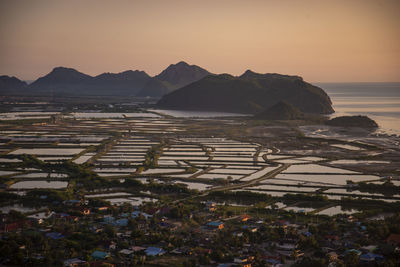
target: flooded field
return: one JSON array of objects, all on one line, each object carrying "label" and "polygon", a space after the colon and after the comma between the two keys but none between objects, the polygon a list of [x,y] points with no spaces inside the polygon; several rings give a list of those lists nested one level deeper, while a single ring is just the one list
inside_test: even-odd
[{"label": "flooded field", "polygon": [[346,214],[350,215],[353,214],[357,212],[358,211],[353,209],[349,210],[344,209],[340,206],[334,206],[323,210],[316,213],[318,215],[325,215],[332,216],[340,214]]},{"label": "flooded field", "polygon": [[24,206],[21,204],[12,204],[14,205],[2,206],[0,208],[1,213],[8,213],[12,210],[14,210],[23,213],[30,213],[35,211],[39,209]]},{"label": "flooded field", "polygon": [[[287,193],[324,193],[331,199],[340,199],[340,194],[351,194],[347,190],[348,183],[370,182],[378,184],[383,182],[382,177],[371,172],[354,171],[351,167],[393,165],[392,161],[379,159],[347,159],[341,156],[351,153],[380,154],[352,143],[337,142],[329,144],[322,150],[299,147],[277,149],[278,141],[273,141],[274,145],[262,144],[262,140],[254,140],[206,134],[196,134],[198,125],[206,126],[210,123],[228,126],[236,123],[228,117],[239,115],[233,114],[151,110],[151,112],[76,112],[63,115],[61,122],[49,122],[30,126],[25,129],[18,127],[0,127],[0,176],[8,179],[7,189],[12,190],[55,189],[66,189],[70,180],[74,181],[76,177],[60,172],[47,172],[38,167],[30,170],[18,167],[24,163],[23,155],[32,155],[46,164],[59,164],[65,162],[81,166],[108,181],[121,181],[135,179],[147,185],[151,181],[164,184],[184,184],[187,188],[206,192],[212,188],[244,183],[241,188],[232,190],[243,190],[281,197]],[[87,199],[96,197],[109,200],[116,205],[127,202],[135,205],[142,202],[128,193],[105,193],[100,195],[86,194]],[[29,113],[2,114],[3,118],[49,117],[60,113]],[[373,196],[387,200],[383,194],[369,194],[351,191],[365,197]],[[334,153],[345,153],[337,157],[329,157]],[[214,119],[213,116],[226,118]],[[164,117],[164,113],[173,117]],[[198,117],[194,121],[191,117]],[[394,179],[395,184],[400,183]]]},{"label": "flooded field", "polygon": [[24,174],[13,176],[13,178],[67,178],[68,176],[67,174],[57,173],[26,173],[28,174]]},{"label": "flooded field", "polygon": [[146,202],[153,202],[157,200],[157,199],[141,197],[131,197],[127,198],[112,198],[108,199],[106,198],[103,200],[108,201],[113,205],[118,205],[116,206],[122,205],[127,203],[132,205],[133,206],[138,206]]},{"label": "flooded field", "polygon": [[87,113],[81,112],[77,112],[75,113],[71,113],[71,115],[70,116],[81,119],[83,118],[86,119],[90,118],[97,119],[102,118],[100,119],[109,118],[126,118],[124,117],[133,118],[141,118],[139,117],[148,118],[156,118],[160,117],[159,115],[151,113],[114,113],[94,112],[85,112]]},{"label": "flooded field", "polygon": [[[379,176],[365,175],[355,175],[333,174],[317,174],[319,173],[311,174],[292,174],[283,172],[275,177],[284,180],[294,181],[308,183],[332,184],[337,185],[346,185],[348,181],[359,182],[379,179]],[[273,182],[273,180],[270,181]]]},{"label": "flooded field", "polygon": [[190,111],[184,110],[186,111],[174,110],[169,110],[153,109],[149,111],[151,111],[175,117],[186,118],[203,118],[224,117],[231,117],[244,116],[248,116],[245,114],[230,113],[222,112],[212,112],[194,111]]},{"label": "flooded field", "polygon": [[23,182],[18,182],[10,186],[10,189],[60,189],[65,188],[68,186],[68,182],[58,181],[21,181]]},{"label": "flooded field", "polygon": [[327,167],[327,166],[312,164],[305,164],[303,165],[295,165],[291,166],[285,171],[282,173],[330,173],[334,174],[338,173],[345,174],[354,174],[358,172],[356,172],[339,168]]},{"label": "flooded field", "polygon": [[20,155],[24,154],[41,155],[74,155],[79,153],[83,151],[85,149],[76,149],[56,148],[35,148],[29,149],[25,148],[27,149],[18,149],[9,153],[11,155]]}]

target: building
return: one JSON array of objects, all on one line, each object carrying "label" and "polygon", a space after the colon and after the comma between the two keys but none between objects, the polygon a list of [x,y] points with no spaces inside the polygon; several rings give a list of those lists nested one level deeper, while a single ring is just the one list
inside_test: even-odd
[{"label": "building", "polygon": [[209,229],[216,230],[220,230],[224,228],[224,224],[223,223],[218,221],[213,221],[215,222],[210,222],[206,224],[206,227]]},{"label": "building", "polygon": [[158,256],[162,255],[166,253],[166,251],[161,248],[155,247],[148,247],[145,251],[146,255],[149,256]]}]

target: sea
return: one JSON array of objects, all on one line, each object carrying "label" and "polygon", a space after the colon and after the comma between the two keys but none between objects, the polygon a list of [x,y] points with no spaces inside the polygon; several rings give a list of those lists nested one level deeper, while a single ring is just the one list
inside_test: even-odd
[{"label": "sea", "polygon": [[331,99],[335,113],[330,116],[334,117],[346,115],[365,115],[376,121],[379,126],[377,132],[392,135],[396,135],[400,136],[400,82],[394,83],[314,83],[318,86],[325,90]]}]

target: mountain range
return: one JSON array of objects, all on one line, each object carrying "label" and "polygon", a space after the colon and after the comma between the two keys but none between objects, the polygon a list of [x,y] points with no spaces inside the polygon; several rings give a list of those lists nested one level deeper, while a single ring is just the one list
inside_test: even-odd
[{"label": "mountain range", "polygon": [[134,71],[130,70],[119,73],[104,73],[97,76],[91,76],[80,72],[72,68],[58,67],[54,68],[51,72],[44,76],[37,79],[29,85],[15,77],[4,76],[0,76],[0,91],[1,95],[11,95],[15,94],[32,95],[48,95],[67,96],[71,95],[124,96],[159,97],[176,89],[198,80],[210,74],[209,72],[196,65],[190,65],[182,61],[169,66],[158,75],[153,77],[149,76],[146,72],[137,70]]},{"label": "mountain range", "polygon": [[54,68],[51,72],[28,85],[24,82],[14,77],[0,76],[0,95],[66,96],[132,96],[161,98],[156,105],[160,108],[187,110],[199,110],[257,114],[265,111],[263,117],[269,117],[273,114],[285,113],[289,118],[297,118],[302,113],[309,113],[328,114],[334,112],[330,98],[323,89],[306,82],[300,77],[272,73],[262,74],[248,70],[239,76],[233,76],[229,74],[213,74],[198,66],[181,61],[176,64],[171,64],[159,74],[153,77],[149,76],[146,72],[137,70],[130,70],[119,73],[104,73],[97,76],[88,75],[71,68],[59,67]]}]

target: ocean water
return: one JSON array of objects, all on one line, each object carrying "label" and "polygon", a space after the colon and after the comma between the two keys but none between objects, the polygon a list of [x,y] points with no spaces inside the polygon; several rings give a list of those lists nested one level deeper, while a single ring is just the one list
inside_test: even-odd
[{"label": "ocean water", "polygon": [[324,89],[331,98],[335,112],[332,117],[347,115],[366,115],[373,119],[378,123],[379,127],[377,131],[383,133],[400,135],[400,83],[318,83],[316,85]]}]

